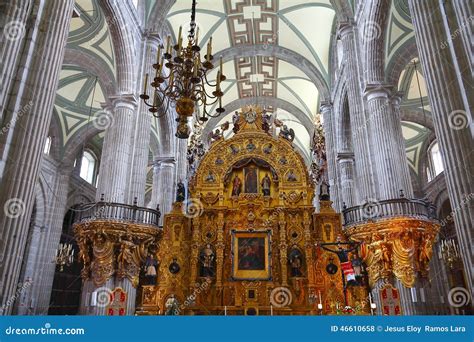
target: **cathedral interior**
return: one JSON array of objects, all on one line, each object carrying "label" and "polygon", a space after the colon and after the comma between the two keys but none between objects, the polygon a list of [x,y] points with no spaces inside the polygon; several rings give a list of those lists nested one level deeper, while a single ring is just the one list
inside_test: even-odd
[{"label": "cathedral interior", "polygon": [[468,0],[199,0],[0,0],[0,314],[5,315],[251,315],[472,315],[473,288],[474,157],[472,20],[474,4]]}]

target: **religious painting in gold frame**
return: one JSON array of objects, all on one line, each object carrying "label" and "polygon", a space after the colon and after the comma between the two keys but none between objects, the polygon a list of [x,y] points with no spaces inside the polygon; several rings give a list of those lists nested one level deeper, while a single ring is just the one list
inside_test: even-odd
[{"label": "religious painting in gold frame", "polygon": [[270,231],[240,231],[232,230],[232,278],[235,280],[271,280],[271,268]]}]

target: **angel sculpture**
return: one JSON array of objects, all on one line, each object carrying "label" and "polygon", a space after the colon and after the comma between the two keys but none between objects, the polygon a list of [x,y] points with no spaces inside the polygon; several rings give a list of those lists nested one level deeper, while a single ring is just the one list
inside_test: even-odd
[{"label": "angel sculpture", "polygon": [[295,133],[293,129],[291,128],[289,128],[285,125],[284,124],[280,131],[279,136],[280,136],[287,140],[291,142],[293,142],[295,137]]}]

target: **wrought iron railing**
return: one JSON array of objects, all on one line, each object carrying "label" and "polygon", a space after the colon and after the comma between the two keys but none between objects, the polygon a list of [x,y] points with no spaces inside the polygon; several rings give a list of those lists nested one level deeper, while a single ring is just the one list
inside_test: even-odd
[{"label": "wrought iron railing", "polygon": [[100,201],[91,203],[83,204],[75,208],[74,223],[81,223],[101,220],[105,220],[117,222],[123,222],[147,225],[159,227],[159,221],[161,214],[158,208],[156,210],[137,206],[135,205],[129,205],[118,203]]},{"label": "wrought iron railing", "polygon": [[415,199],[400,198],[398,199],[391,199],[389,200],[368,202],[362,205],[352,207],[343,209],[344,227],[364,223],[374,219],[374,221],[387,218],[402,217],[409,217],[427,220],[437,220],[436,213],[436,208],[433,204],[423,200]]}]

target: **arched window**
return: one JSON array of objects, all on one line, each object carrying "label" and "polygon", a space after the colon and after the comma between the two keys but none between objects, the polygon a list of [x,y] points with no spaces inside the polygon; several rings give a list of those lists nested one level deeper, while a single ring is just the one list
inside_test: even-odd
[{"label": "arched window", "polygon": [[444,169],[444,168],[440,150],[437,142],[434,142],[430,147],[428,150],[428,166],[427,171],[428,181],[432,180],[438,175],[445,170]]},{"label": "arched window", "polygon": [[84,151],[82,158],[81,164],[80,177],[87,181],[87,182],[91,184],[95,184],[96,178],[96,174],[97,158],[89,151]]},{"label": "arched window", "polygon": [[52,144],[52,140],[51,136],[48,136],[46,139],[44,147],[44,152],[43,150],[44,154],[50,155],[48,154],[50,154],[51,144]]}]

